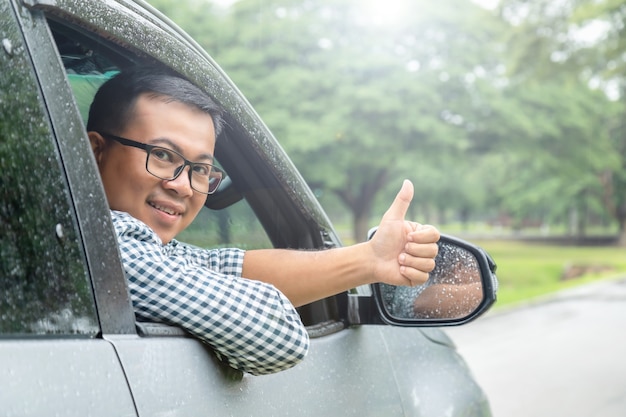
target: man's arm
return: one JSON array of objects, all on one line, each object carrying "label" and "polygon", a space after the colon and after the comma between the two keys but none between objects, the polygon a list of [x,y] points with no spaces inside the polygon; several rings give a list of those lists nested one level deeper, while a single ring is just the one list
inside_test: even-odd
[{"label": "man's arm", "polygon": [[431,226],[425,226],[403,220],[413,196],[413,185],[406,180],[394,201],[383,217],[376,233],[372,240],[347,247],[321,251],[278,250],[274,249],[247,251],[244,257],[242,276],[273,284],[285,294],[296,307],[317,300],[366,284],[382,282],[394,285],[402,285],[413,286],[423,284],[428,278],[428,274],[434,267],[434,261],[438,248],[436,243],[439,239],[439,231]]},{"label": "man's arm", "polygon": [[129,284],[131,298],[136,315],[142,318],[179,326],[208,344],[233,367],[252,374],[267,374],[290,368],[301,361],[307,353],[309,341],[307,333],[296,310],[286,297],[272,285],[237,277],[241,270],[242,252],[234,249],[231,254],[222,252],[221,260],[229,265],[221,273],[199,264],[197,260],[183,257],[178,253],[167,253],[155,233],[142,223],[123,213],[113,213],[122,260]]}]

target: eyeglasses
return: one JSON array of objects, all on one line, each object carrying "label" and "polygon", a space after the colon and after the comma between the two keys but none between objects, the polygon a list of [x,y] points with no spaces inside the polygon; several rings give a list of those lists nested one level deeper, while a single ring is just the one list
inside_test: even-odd
[{"label": "eyeglasses", "polygon": [[143,150],[147,152],[146,166],[146,170],[152,175],[160,179],[169,181],[178,178],[184,170],[186,166],[190,166],[189,173],[189,177],[190,185],[193,190],[203,194],[211,194],[215,192],[225,175],[223,171],[211,164],[192,162],[183,157],[179,152],[166,148],[147,144],[110,134],[99,132],[103,137],[114,140],[119,143],[125,146],[135,147]]}]

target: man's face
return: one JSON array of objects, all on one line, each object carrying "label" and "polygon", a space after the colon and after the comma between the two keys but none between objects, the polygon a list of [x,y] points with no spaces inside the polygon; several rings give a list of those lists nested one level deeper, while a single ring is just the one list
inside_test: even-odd
[{"label": "man's face", "polygon": [[[168,242],[189,225],[199,212],[206,199],[206,195],[197,192],[192,189],[189,182],[188,167],[174,180],[162,180],[150,174],[146,169],[146,151],[105,139],[95,132],[88,132],[99,167],[110,208],[114,210],[123,211],[142,221],[154,230],[164,243]],[[175,150],[192,162],[211,163],[215,144],[214,124],[210,115],[187,105],[177,102],[166,102],[143,95],[138,98],[134,112],[134,117],[123,132],[110,132],[132,140]]]}]

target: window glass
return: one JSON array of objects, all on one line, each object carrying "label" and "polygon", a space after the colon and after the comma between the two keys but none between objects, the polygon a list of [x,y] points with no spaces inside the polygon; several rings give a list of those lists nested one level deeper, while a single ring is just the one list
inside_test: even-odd
[{"label": "window glass", "polygon": [[191,225],[179,235],[177,239],[194,245],[207,248],[224,247],[235,247],[243,249],[250,249],[271,248],[272,245],[263,227],[254,213],[245,200],[241,201],[229,207],[219,210],[203,209]]},{"label": "window glass", "polygon": [[[98,329],[93,296],[70,202],[70,198],[52,133],[20,33],[10,18],[4,18],[0,30],[4,51],[0,51],[0,155],[0,178],[0,335],[32,334],[95,335]],[[1,2],[0,16],[12,16],[9,3]]]}]

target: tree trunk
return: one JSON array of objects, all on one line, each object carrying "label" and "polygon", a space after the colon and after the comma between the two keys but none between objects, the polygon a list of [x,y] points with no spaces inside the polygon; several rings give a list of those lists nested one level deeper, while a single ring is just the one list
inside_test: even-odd
[{"label": "tree trunk", "polygon": [[217,212],[219,231],[219,240],[220,244],[225,245],[231,243],[231,237],[230,218],[226,210],[218,210]]},{"label": "tree trunk", "polygon": [[353,237],[355,242],[362,242],[366,240],[369,228],[376,225],[368,224],[372,214],[373,203],[377,194],[386,182],[389,171],[383,169],[377,172],[370,181],[363,181],[362,178],[355,178],[356,186],[352,186],[352,184],[347,184],[344,189],[333,190],[337,195],[351,211],[353,218]]},{"label": "tree trunk", "polygon": [[369,224],[370,214],[372,213],[362,213],[360,214],[355,214],[354,217],[353,224],[354,236],[355,242],[361,242],[367,240],[367,233],[373,225]]},{"label": "tree trunk", "polygon": [[621,212],[622,216],[618,216],[619,229],[619,233],[617,242],[618,246],[622,247],[626,247],[626,216],[622,215],[625,213]]},{"label": "tree trunk", "polygon": [[600,176],[600,181],[604,189],[603,198],[604,205],[607,211],[619,224],[619,228],[618,245],[622,247],[626,247],[626,202],[619,198],[620,193],[616,191],[620,184],[616,184],[615,176],[611,171],[606,171]]}]

